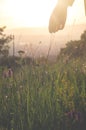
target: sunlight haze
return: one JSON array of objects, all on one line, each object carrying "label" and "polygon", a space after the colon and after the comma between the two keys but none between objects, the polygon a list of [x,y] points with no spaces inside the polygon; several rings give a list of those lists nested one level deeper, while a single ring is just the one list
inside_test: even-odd
[{"label": "sunlight haze", "polygon": [[[47,27],[49,22],[49,18],[53,9],[55,6],[58,0],[0,0],[0,26],[4,26],[5,24],[8,28],[23,27]],[[84,11],[84,7],[83,0],[75,0],[74,4],[73,5],[73,6],[68,8],[68,17],[66,23],[69,24],[73,24],[75,20],[76,23],[84,23],[86,19],[85,16]]]}]

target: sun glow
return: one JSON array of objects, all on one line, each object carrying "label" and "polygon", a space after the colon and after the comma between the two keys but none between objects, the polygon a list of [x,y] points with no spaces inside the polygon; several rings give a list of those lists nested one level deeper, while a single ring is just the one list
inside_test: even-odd
[{"label": "sun glow", "polygon": [[4,4],[4,15],[6,15],[6,16],[11,18],[12,22],[13,25],[11,26],[15,25],[13,26],[25,26],[23,27],[31,26],[29,27],[34,26],[47,26],[48,24],[49,19],[50,15],[51,12],[57,2],[57,0],[51,0],[53,1],[47,0],[3,0],[5,1]]},{"label": "sun glow", "polygon": [[[50,16],[53,9],[58,1],[59,0],[0,0],[0,24],[7,25],[5,26],[12,27],[39,27],[48,26]],[[80,16],[83,16],[84,12],[83,3],[81,5],[82,0],[75,0],[75,2],[73,6],[73,7],[68,9],[68,18],[67,23],[71,23],[71,20],[73,23],[74,18],[78,17],[81,18]]]}]

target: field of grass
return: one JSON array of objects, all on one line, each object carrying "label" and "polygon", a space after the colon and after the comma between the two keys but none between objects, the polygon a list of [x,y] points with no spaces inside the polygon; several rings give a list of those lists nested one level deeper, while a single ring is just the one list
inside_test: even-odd
[{"label": "field of grass", "polygon": [[[62,49],[58,57],[57,62],[52,64],[45,61],[43,61],[39,62],[39,61],[28,63],[28,64],[24,61],[23,65],[21,59],[20,62],[18,66],[17,67],[13,67],[13,74],[10,76],[3,75],[3,70],[7,71],[6,64],[4,67],[0,64],[0,130],[86,130],[86,41],[86,31],[81,37],[81,41],[71,41],[68,43],[66,48]],[[12,62],[11,60],[12,64],[13,66],[13,60]]]},{"label": "field of grass", "polygon": [[8,130],[82,130],[80,129],[85,130],[86,128],[85,124],[86,116],[86,73],[82,72],[78,64],[77,69],[73,65],[69,64],[62,65],[61,63],[57,64],[57,63],[52,65],[48,64],[41,64],[38,66],[35,65],[23,66],[19,69],[16,71],[15,69],[14,75],[11,77],[4,78],[2,75],[2,67],[0,70],[1,71],[0,76],[0,126],[1,130],[7,129]]}]

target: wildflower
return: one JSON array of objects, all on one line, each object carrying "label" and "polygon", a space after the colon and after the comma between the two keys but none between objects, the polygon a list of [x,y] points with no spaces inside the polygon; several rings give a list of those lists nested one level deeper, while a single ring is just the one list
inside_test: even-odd
[{"label": "wildflower", "polygon": [[8,97],[6,94],[5,98],[7,99]]},{"label": "wildflower", "polygon": [[3,78],[9,78],[13,76],[13,72],[11,68],[7,69],[7,67],[3,72]]},{"label": "wildflower", "polygon": [[65,115],[70,118],[73,118],[74,116],[74,111],[70,111],[65,114]]},{"label": "wildflower", "polygon": [[20,89],[23,88],[22,84],[21,86],[20,84]]},{"label": "wildflower", "polygon": [[45,72],[46,76],[48,73],[46,70]]},{"label": "wildflower", "polygon": [[70,111],[65,114],[68,118],[73,119],[79,122],[82,122],[82,119],[83,117],[81,112],[74,111]]},{"label": "wildflower", "polygon": [[13,72],[11,68],[9,68],[8,71],[8,76],[11,77],[13,76]]}]

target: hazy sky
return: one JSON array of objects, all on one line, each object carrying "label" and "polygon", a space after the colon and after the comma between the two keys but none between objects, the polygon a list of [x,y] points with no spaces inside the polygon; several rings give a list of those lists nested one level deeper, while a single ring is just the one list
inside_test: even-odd
[{"label": "hazy sky", "polygon": [[[4,26],[5,24],[8,28],[23,27],[41,27],[48,26],[49,20],[50,15],[54,7],[58,0],[0,0],[0,26]],[[84,7],[83,2],[84,4],[83,0],[75,0],[75,1],[72,7],[68,9],[68,16],[66,24],[67,22],[67,24],[80,23],[85,23],[86,19],[84,12]]]}]

